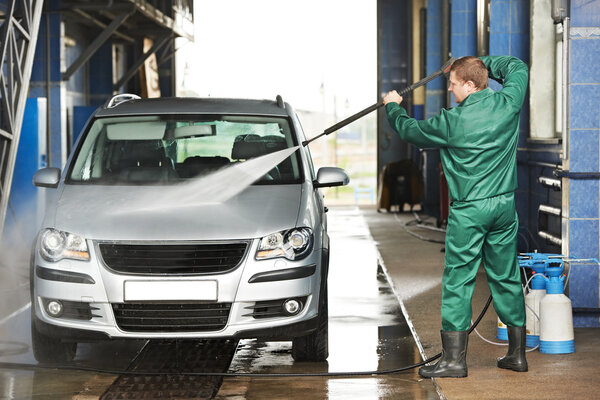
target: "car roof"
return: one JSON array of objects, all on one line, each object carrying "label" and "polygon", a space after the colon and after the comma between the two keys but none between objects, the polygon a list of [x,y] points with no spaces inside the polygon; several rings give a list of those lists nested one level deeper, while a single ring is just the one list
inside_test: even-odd
[{"label": "car roof", "polygon": [[105,105],[97,111],[96,117],[114,116],[135,115],[178,114],[210,114],[243,115],[282,116],[288,116],[289,105],[281,102],[284,107],[279,106],[277,101],[271,100],[234,99],[218,98],[210,98],[172,97],[170,98],[133,99],[121,102],[110,108]]}]

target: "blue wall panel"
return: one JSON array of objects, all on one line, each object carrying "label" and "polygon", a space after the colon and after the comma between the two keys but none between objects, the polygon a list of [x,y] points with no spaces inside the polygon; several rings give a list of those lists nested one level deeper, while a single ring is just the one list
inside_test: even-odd
[{"label": "blue wall panel", "polygon": [[[571,23],[570,38],[571,47],[569,64],[570,68],[569,86],[570,98],[568,142],[569,146],[569,167],[572,172],[600,172],[600,73],[597,67],[600,63],[600,1],[572,0],[571,5]],[[599,230],[600,218],[600,182],[596,180],[580,180],[570,179],[569,184],[569,240],[569,255],[584,258],[600,258],[600,234]],[[598,265],[583,268],[576,266],[571,270],[570,295],[574,307],[597,308],[599,304],[599,286]],[[574,314],[574,326],[599,327],[598,315]]]},{"label": "blue wall panel", "polygon": [[101,105],[112,96],[113,90],[113,77],[112,44],[108,42],[103,45],[100,48],[92,57],[89,64],[89,80],[90,102],[91,105]]},{"label": "blue wall panel", "polygon": [[596,38],[591,38],[587,40],[573,40],[571,43],[571,58],[578,61],[570,64],[571,75],[570,84],[579,83],[583,84],[593,82],[600,82],[600,69],[597,65],[598,58],[598,54],[600,54],[600,41]]},{"label": "blue wall panel", "polygon": [[596,0],[571,0],[571,11],[572,27],[596,27],[600,26],[600,1]]},{"label": "blue wall panel", "polygon": [[[52,81],[61,81],[60,62],[60,35],[54,32],[60,32],[60,14],[50,14],[47,18],[47,14],[43,14],[41,19],[34,59],[34,63],[32,69],[31,81],[45,81],[47,76],[47,59],[50,55],[50,75]],[[48,47],[47,22],[49,22],[50,34],[50,49],[48,52]]]},{"label": "blue wall panel", "polygon": [[[442,25],[442,0],[431,0],[427,2],[426,19],[427,19],[426,30],[426,57],[425,66],[427,75],[437,71],[446,60],[443,54],[442,43],[443,38]],[[424,205],[425,212],[438,218],[440,217],[440,163],[439,150],[427,150],[424,155],[423,170],[423,176],[425,192]],[[439,114],[441,108],[446,107],[447,85],[445,79],[436,79],[426,84],[424,118],[430,118]]]},{"label": "blue wall panel", "polygon": [[595,180],[583,180],[575,179],[570,181],[569,186],[569,218],[593,218],[598,219],[599,211],[598,205],[599,201],[598,197],[599,191],[599,181]]},{"label": "blue wall panel", "polygon": [[458,58],[469,55],[476,55],[477,51],[476,18],[476,12],[477,0],[462,0],[458,2],[454,1],[451,4],[451,52],[453,57]]},{"label": "blue wall panel", "polygon": [[529,22],[530,4],[528,0],[491,0],[490,5],[491,9],[490,14],[490,55],[512,55],[520,58],[526,62],[529,60]]},{"label": "blue wall panel", "polygon": [[600,149],[600,130],[579,130],[577,131],[571,131],[569,147],[570,171],[579,172],[600,172],[600,165],[599,152],[593,149]]},{"label": "blue wall panel", "polygon": [[[570,87],[570,113],[569,124],[571,129],[596,129],[600,128],[600,121],[598,109],[600,111],[600,84],[596,83],[588,84],[572,84]],[[600,54],[595,56],[600,62]],[[571,60],[572,62],[576,59],[572,56]]]}]

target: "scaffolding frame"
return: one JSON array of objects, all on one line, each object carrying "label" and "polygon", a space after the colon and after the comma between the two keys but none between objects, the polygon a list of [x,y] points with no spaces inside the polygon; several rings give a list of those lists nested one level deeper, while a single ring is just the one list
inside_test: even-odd
[{"label": "scaffolding frame", "polygon": [[8,204],[24,111],[28,93],[42,11],[43,0],[12,0],[6,14],[0,17],[0,47],[2,67],[0,71],[0,236],[2,233]]}]

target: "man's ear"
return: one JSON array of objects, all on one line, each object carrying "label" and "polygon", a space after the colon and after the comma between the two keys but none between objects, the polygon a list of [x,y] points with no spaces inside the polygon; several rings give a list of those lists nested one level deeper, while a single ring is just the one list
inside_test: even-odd
[{"label": "man's ear", "polygon": [[470,91],[475,91],[477,88],[473,81],[469,80],[465,82],[465,83]]}]

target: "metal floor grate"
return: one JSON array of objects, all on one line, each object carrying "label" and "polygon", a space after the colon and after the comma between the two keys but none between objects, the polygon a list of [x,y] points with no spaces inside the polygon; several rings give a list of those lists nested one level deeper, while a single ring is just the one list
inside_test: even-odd
[{"label": "metal floor grate", "polygon": [[[169,341],[149,341],[129,367],[127,371],[139,373],[135,375],[121,375],[115,381],[100,398],[101,400],[134,399],[209,399],[215,397],[223,378],[215,377],[184,376],[177,374],[183,372],[226,372],[230,364],[237,347],[237,340],[173,340]],[[165,373],[161,375],[144,375],[144,373],[157,373]]]}]

